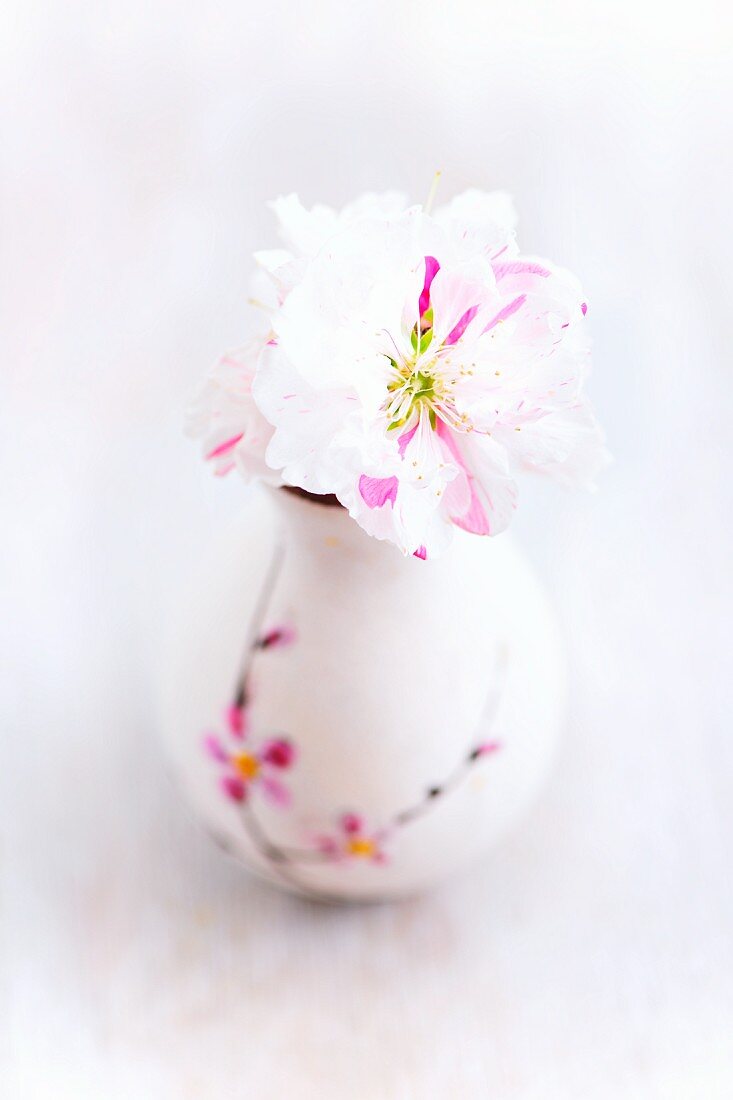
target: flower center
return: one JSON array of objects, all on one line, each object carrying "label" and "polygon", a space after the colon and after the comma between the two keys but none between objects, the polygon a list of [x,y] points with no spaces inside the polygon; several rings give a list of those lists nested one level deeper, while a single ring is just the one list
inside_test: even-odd
[{"label": "flower center", "polygon": [[440,376],[433,371],[434,361],[426,364],[414,359],[399,363],[392,358],[391,363],[395,373],[394,380],[387,385],[389,395],[385,407],[389,421],[388,430],[394,430],[403,426],[411,420],[415,412],[420,412],[423,406],[428,408],[431,425],[435,429],[435,407],[442,395],[443,386]]},{"label": "flower center", "polygon": [[376,845],[374,841],[367,838],[359,837],[351,837],[346,844],[346,849],[349,855],[357,857],[365,858],[374,856],[376,852]]},{"label": "flower center", "polygon": [[[425,356],[419,352],[399,360],[389,357],[394,376],[387,386],[388,396],[383,406],[388,420],[387,430],[392,431],[401,428],[420,417],[421,413],[427,412],[431,429],[435,430],[439,419],[458,432],[470,432],[473,427],[467,415],[457,410],[453,390],[460,378],[473,373],[473,369],[456,362],[452,347],[440,347],[432,356]],[[425,338],[431,333],[426,333],[420,341],[426,349]]]},{"label": "flower center", "polygon": [[236,754],[232,758],[232,764],[237,773],[246,781],[252,780],[256,778],[260,769],[259,761],[249,753],[244,752]]}]

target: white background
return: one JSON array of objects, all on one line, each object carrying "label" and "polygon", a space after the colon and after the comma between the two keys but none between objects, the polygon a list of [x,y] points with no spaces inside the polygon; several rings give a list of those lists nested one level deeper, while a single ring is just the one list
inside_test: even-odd
[{"label": "white background", "polygon": [[[311,1100],[474,1100],[716,1100],[733,1096],[733,793],[730,690],[731,380],[731,28],[728,5],[545,3],[200,4],[3,4],[0,43],[2,198],[2,611],[0,1094],[5,1098]],[[541,482],[525,483],[515,530],[552,590],[565,630],[572,671],[571,716],[553,777],[531,816],[479,869],[430,897],[393,908],[321,910],[255,884],[202,837],[166,778],[155,725],[157,641],[167,601],[213,533],[245,502],[241,484],[215,482],[180,432],[184,406],[204,367],[243,335],[251,250],[275,244],[264,200],[296,188],[306,202],[342,203],[363,190],[402,187],[421,201],[439,167],[443,199],[470,185],[511,189],[521,212],[520,243],[577,271],[587,290],[596,349],[591,390],[617,460],[593,498],[574,497]]]}]

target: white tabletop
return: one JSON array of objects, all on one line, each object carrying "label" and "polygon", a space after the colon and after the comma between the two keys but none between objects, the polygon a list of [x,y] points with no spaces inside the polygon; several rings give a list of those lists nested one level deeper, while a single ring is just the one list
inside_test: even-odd
[{"label": "white tabletop", "polygon": [[[0,777],[0,1095],[8,1100],[283,1100],[727,1100],[733,1093],[733,747],[730,700],[731,368],[731,76],[724,63],[730,28],[702,4],[689,26],[650,3],[636,18],[621,5],[607,21],[567,0],[551,16],[537,3],[538,27],[478,5],[315,5],[312,21],[292,9],[129,4],[117,12],[9,4],[3,48],[3,330],[9,344],[2,370],[2,733]],[[524,246],[576,269],[588,289],[596,346],[592,391],[617,461],[594,498],[574,497],[541,482],[525,483],[515,529],[553,593],[565,630],[571,669],[571,712],[553,776],[529,818],[478,868],[426,898],[390,907],[324,909],[258,885],[210,844],[169,782],[155,732],[160,623],[199,550],[242,502],[242,485],[214,481],[180,431],[183,406],[204,365],[243,336],[249,252],[272,242],[263,199],[297,187],[308,201],[340,202],[369,187],[405,186],[421,199],[438,165],[447,196],[468,184],[506,187],[517,194]]]}]

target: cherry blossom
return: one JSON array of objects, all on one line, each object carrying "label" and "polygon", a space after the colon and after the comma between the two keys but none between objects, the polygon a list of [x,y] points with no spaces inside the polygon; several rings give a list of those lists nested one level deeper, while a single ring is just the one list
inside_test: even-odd
[{"label": "cherry blossom", "polygon": [[550,263],[518,255],[506,208],[503,223],[489,218],[494,205],[464,199],[432,218],[416,207],[393,219],[362,219],[332,238],[315,255],[272,319],[274,338],[261,354],[253,389],[255,401],[275,430],[265,458],[286,482],[317,494],[334,493],[368,534],[395,542],[403,552],[428,557],[446,548],[453,526],[481,535],[497,534],[509,524],[517,499],[516,472],[524,468],[542,470],[570,483],[588,484],[605,459],[601,436],[582,391],[589,361],[585,299],[575,279]]},{"label": "cherry blossom", "polygon": [[204,438],[204,451],[220,475],[238,466],[243,474],[337,498],[367,533],[396,544],[403,553],[426,559],[444,551],[456,527],[477,535],[496,535],[508,526],[517,502],[517,474],[526,470],[545,473],[567,484],[591,487],[608,454],[584,390],[590,361],[586,298],[575,277],[550,262],[520,253],[515,237],[516,217],[508,195],[471,190],[431,214],[419,205],[407,208],[401,194],[367,195],[339,212],[320,205],[307,210],[293,194],[272,203],[285,248],[256,254],[261,277],[270,283],[259,304],[264,315],[263,335],[241,352],[225,357],[212,372],[191,419],[191,432]]}]

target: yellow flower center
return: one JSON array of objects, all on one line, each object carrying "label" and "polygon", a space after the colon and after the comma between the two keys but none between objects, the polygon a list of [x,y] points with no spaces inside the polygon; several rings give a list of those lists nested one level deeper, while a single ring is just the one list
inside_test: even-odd
[{"label": "yellow flower center", "polygon": [[348,839],[346,846],[347,854],[360,858],[364,858],[373,857],[376,853],[376,845],[374,841],[367,838],[359,837],[353,837]]},{"label": "yellow flower center", "polygon": [[236,754],[232,758],[232,763],[234,768],[244,781],[249,781],[255,779],[259,773],[260,767],[259,761],[252,755],[245,752]]}]

